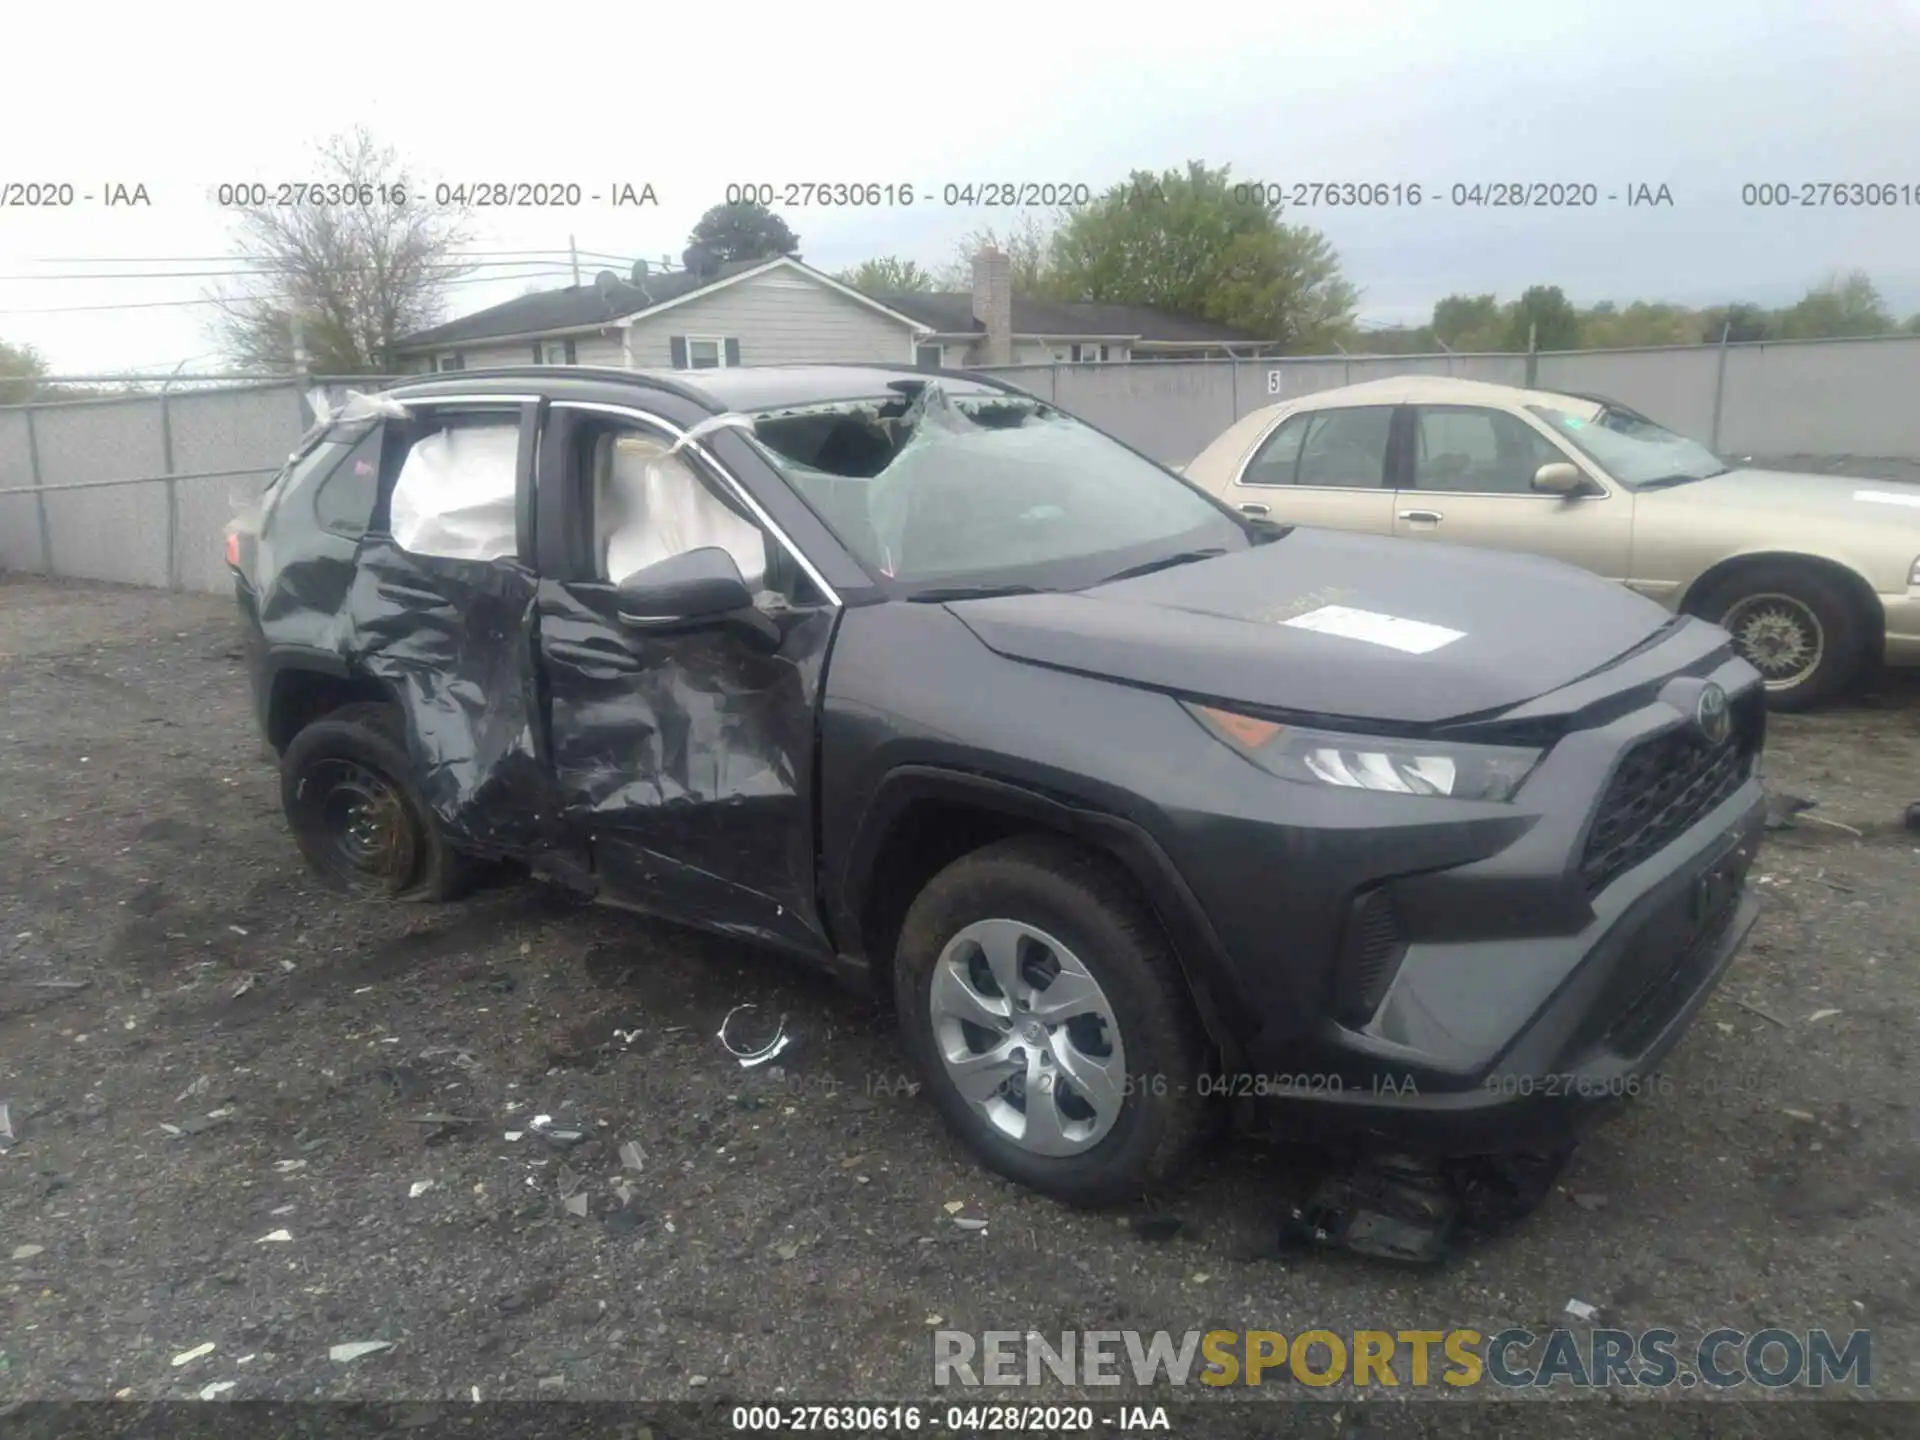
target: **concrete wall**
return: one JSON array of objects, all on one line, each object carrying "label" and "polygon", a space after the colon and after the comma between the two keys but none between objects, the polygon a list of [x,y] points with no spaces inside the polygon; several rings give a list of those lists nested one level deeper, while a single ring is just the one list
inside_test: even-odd
[{"label": "concrete wall", "polygon": [[[1833,457],[1854,457],[1846,473],[1905,475],[1920,464],[1920,336],[1881,339],[1545,355],[1297,358],[1255,361],[1180,361],[1012,366],[996,372],[1169,463],[1185,463],[1235,420],[1263,406],[1351,383],[1409,372],[1448,374],[1512,384],[1558,387],[1617,398],[1731,456],[1794,457],[1795,468],[1829,468]],[[0,569],[220,592],[228,586],[220,551],[223,523],[261,490],[308,424],[299,389],[290,384],[180,393],[159,397],[0,408]],[[819,293],[846,325],[847,357],[912,364],[904,332],[891,322],[796,276]],[[699,311],[726,299],[728,291],[660,317],[661,335],[725,333],[726,319]],[[742,355],[747,361],[830,358],[804,348],[780,355]],[[744,281],[734,304],[756,300]]]}]

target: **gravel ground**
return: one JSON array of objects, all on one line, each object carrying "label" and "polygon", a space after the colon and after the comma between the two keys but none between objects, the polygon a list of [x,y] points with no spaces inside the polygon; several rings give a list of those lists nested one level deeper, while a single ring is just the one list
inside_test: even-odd
[{"label": "gravel ground", "polygon": [[[1574,1296],[1620,1327],[1872,1330],[1876,1395],[1920,1398],[1920,1150],[1911,996],[1920,954],[1920,842],[1898,820],[1920,791],[1920,694],[1910,685],[1775,727],[1768,780],[1818,805],[1769,840],[1756,872],[1765,911],[1752,943],[1668,1066],[1672,1093],[1641,1102],[1585,1145],[1555,1196],[1513,1232],[1427,1272],[1274,1250],[1276,1208],[1312,1178],[1311,1158],[1245,1142],[1222,1145],[1155,1214],[1181,1222],[1171,1240],[1140,1239],[1125,1213],[1073,1213],[984,1175],[959,1152],[910,1083],[884,1020],[860,999],[742,948],[520,886],[438,909],[343,903],[308,880],[288,837],[253,725],[229,600],[17,578],[0,584],[0,1092],[18,1137],[0,1168],[0,1399],[183,1398],[228,1381],[227,1400],[927,1398],[931,1327],[996,1328],[1547,1329]],[[715,1037],[730,1008],[751,1001],[742,1027],[785,1021],[795,1041],[776,1065],[742,1071]],[[1617,1405],[1562,1406],[1555,1433],[1584,1434]],[[393,1348],[340,1364],[329,1347],[377,1339]],[[989,1218],[985,1230],[955,1228],[951,1201]]]}]

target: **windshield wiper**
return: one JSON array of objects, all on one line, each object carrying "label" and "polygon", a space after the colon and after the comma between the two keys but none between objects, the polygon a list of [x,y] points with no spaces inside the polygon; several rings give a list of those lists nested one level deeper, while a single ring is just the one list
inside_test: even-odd
[{"label": "windshield wiper", "polygon": [[1044,588],[1025,584],[984,584],[929,588],[916,591],[904,597],[910,602],[930,603],[1046,593],[1052,593]]},{"label": "windshield wiper", "polygon": [[1703,475],[1683,472],[1657,477],[1637,483],[1634,488],[1641,490],[1668,488],[1730,473],[1728,468],[1724,467]]},{"label": "windshield wiper", "polygon": [[1220,556],[1228,552],[1222,547],[1207,548],[1180,552],[1130,566],[1108,575],[1095,583],[1102,585]]}]

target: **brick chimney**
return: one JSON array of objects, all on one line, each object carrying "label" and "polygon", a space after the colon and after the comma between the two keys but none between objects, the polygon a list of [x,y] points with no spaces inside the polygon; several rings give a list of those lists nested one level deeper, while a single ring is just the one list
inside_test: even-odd
[{"label": "brick chimney", "polygon": [[980,358],[977,363],[988,365],[1012,364],[1012,344],[1010,266],[1009,255],[990,244],[982,248],[974,257],[972,275],[973,317],[984,326],[985,336],[979,348]]}]

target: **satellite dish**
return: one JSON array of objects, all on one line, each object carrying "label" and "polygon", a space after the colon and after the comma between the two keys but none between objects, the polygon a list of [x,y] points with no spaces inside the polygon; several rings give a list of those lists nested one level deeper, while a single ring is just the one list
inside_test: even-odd
[{"label": "satellite dish", "polygon": [[634,262],[631,271],[631,281],[636,286],[642,286],[649,273],[649,262],[644,259],[639,259]]},{"label": "satellite dish", "polygon": [[595,277],[595,288],[603,298],[610,298],[613,292],[620,288],[622,283],[619,276],[612,270],[603,269]]}]

